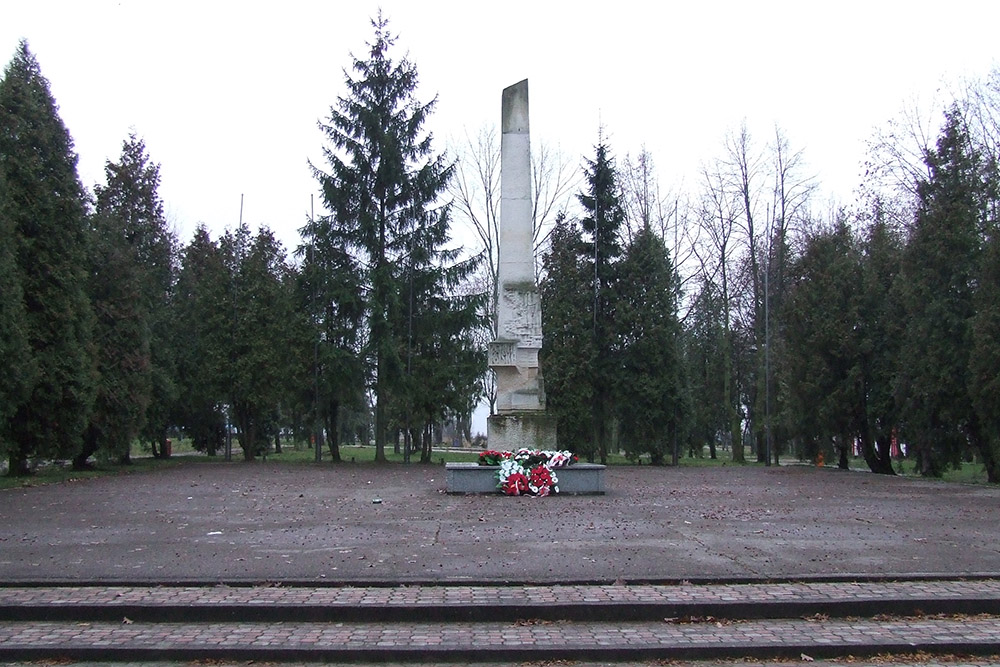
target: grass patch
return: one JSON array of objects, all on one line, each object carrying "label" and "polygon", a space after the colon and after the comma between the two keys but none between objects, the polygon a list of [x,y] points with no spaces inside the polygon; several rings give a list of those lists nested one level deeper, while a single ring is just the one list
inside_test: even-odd
[{"label": "grass patch", "polygon": [[[266,462],[312,463],[316,460],[313,448],[299,448],[283,446],[282,453],[277,454],[273,452],[267,453]],[[339,449],[342,462],[349,463],[375,463],[375,446],[346,446],[342,445]],[[432,454],[432,464],[442,464],[448,462],[473,462],[478,461],[478,451],[469,450],[460,452],[448,450],[435,450]],[[404,463],[404,457],[402,453],[396,454],[391,446],[385,448],[386,459],[390,463]],[[233,458],[242,460],[242,450],[234,445]],[[420,452],[414,452],[410,458],[410,462],[415,464],[419,462]],[[329,449],[324,449],[323,454],[323,461],[327,463],[331,462]]]},{"label": "grass patch", "polygon": [[[193,463],[226,464],[222,450],[214,458],[195,451],[187,439],[174,439],[171,444],[173,456],[169,459],[154,459],[148,456],[149,446],[135,446],[131,465],[101,464],[90,470],[74,472],[68,462],[58,462],[38,467],[34,475],[26,477],[10,477],[4,474],[0,475],[0,490],[72,482],[114,475],[151,472],[178,465]],[[273,465],[315,465],[314,450],[305,443],[283,443],[282,453],[269,452],[266,456],[257,457],[255,463]],[[679,467],[726,467],[763,466],[748,451],[746,463],[733,463],[731,451],[718,451],[716,460],[709,458],[706,450],[703,457],[680,457]],[[984,467],[978,463],[963,463],[959,468],[946,470],[941,481],[966,484],[987,484]],[[375,447],[346,445],[339,448],[343,465],[375,463]],[[447,450],[434,450],[431,463],[437,465],[453,462],[477,462],[479,450],[468,449],[463,451]],[[914,461],[904,460],[895,462],[897,473],[907,477],[920,477]],[[624,455],[614,453],[608,455],[608,466],[635,465],[635,461],[627,459]],[[391,446],[386,448],[386,459],[391,464],[403,464],[403,453],[396,454]],[[243,455],[238,443],[233,442],[232,463],[243,464]],[[866,470],[867,466],[863,459],[851,459],[851,469]],[[322,465],[332,464],[328,448],[323,453]],[[411,455],[411,464],[419,464],[419,452]],[[649,457],[640,458],[640,465],[649,465]]]},{"label": "grass patch", "polygon": [[[33,474],[25,477],[12,477],[5,474],[0,476],[0,489],[23,488],[51,484],[68,483],[115,475],[149,472],[181,464],[179,459],[158,460],[147,457],[145,458],[133,458],[133,462],[128,465],[109,464],[105,465],[96,465],[93,469],[78,471],[73,470],[70,463],[62,462],[55,462],[37,467]],[[186,457],[185,460],[194,460]]]},{"label": "grass patch", "polygon": [[[967,484],[988,484],[988,479],[983,464],[976,462],[962,462],[958,468],[950,467],[944,471],[940,481]],[[908,477],[919,477],[923,479],[934,479],[920,476],[916,461],[905,460],[898,463],[896,469],[898,474]]]}]

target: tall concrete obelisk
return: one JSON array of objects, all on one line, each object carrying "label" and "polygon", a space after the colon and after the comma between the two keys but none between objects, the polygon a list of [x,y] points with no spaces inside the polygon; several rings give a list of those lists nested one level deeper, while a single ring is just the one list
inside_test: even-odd
[{"label": "tall concrete obelisk", "polygon": [[498,280],[497,339],[489,345],[489,364],[496,374],[497,390],[496,413],[488,421],[489,446],[499,450],[515,450],[521,447],[556,449],[556,419],[545,412],[545,399],[539,355],[542,344],[541,304],[534,271],[528,90],[527,79],[504,89],[502,96],[501,195]]}]

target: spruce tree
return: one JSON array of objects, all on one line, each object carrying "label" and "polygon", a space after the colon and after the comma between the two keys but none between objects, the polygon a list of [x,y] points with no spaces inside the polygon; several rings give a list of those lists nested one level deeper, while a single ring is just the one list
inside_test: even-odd
[{"label": "spruce tree", "polygon": [[957,109],[946,113],[946,122],[935,148],[926,155],[929,178],[917,184],[918,206],[898,281],[906,322],[902,337],[896,388],[902,403],[904,436],[916,455],[922,475],[940,476],[946,465],[957,464],[966,453],[969,443],[978,444],[980,434],[968,391],[969,353],[972,342],[970,324],[974,311],[973,290],[980,253],[981,232],[986,206],[984,171],[980,157],[971,144]]},{"label": "spruce tree", "polygon": [[544,338],[541,363],[544,370],[547,407],[557,417],[559,438],[562,445],[593,461],[597,453],[593,440],[593,396],[592,371],[595,362],[590,274],[581,260],[583,241],[578,224],[561,214],[551,233],[549,250],[543,257],[543,277],[540,284]]},{"label": "spruce tree", "polygon": [[99,453],[103,460],[127,460],[131,445],[143,423],[151,392],[149,330],[148,312],[143,303],[140,286],[141,271],[134,250],[125,239],[116,216],[97,214],[92,217],[88,289],[95,316],[94,345],[97,375],[95,402],[83,440],[83,446],[72,462],[77,470],[87,468],[89,457]]},{"label": "spruce tree", "polygon": [[436,100],[421,104],[415,96],[418,79],[416,66],[405,57],[395,62],[390,52],[396,39],[388,30],[388,21],[381,16],[372,21],[374,33],[366,59],[354,57],[350,73],[344,75],[348,93],[331,108],[328,121],[319,125],[331,144],[324,150],[331,172],[314,169],[338,234],[359,260],[365,297],[368,339],[366,349],[375,401],[375,431],[376,461],[385,461],[385,448],[393,399],[404,393],[405,363],[401,350],[399,328],[407,295],[405,269],[415,229],[438,222],[447,215],[447,209],[437,206],[453,169],[432,152],[432,136],[423,129]]},{"label": "spruce tree", "polygon": [[704,446],[708,445],[710,458],[716,460],[720,434],[729,431],[729,416],[726,408],[724,379],[726,370],[723,360],[727,339],[723,322],[724,312],[723,303],[718,288],[703,275],[701,284],[685,320],[685,328],[683,334],[683,352],[685,361],[687,385],[686,403],[690,410],[687,432],[689,450],[692,455],[700,457]]},{"label": "spruce tree", "polygon": [[969,388],[981,432],[979,442],[980,453],[989,482],[1000,483],[1000,344],[1000,250],[1000,230],[997,225],[999,221],[992,219],[979,277],[975,298],[976,313],[971,324],[971,341]]},{"label": "spruce tree", "polygon": [[891,228],[880,206],[877,204],[861,246],[861,284],[858,307],[858,334],[860,341],[859,372],[862,403],[858,436],[864,457],[871,471],[880,474],[894,474],[891,457],[892,443],[899,420],[898,409],[893,390],[893,380],[897,364],[903,317],[892,287],[901,268],[902,240],[898,232]]},{"label": "spruce tree", "polygon": [[619,296],[619,279],[617,265],[621,252],[620,233],[625,217],[615,164],[609,148],[602,138],[596,147],[594,160],[586,160],[584,179],[586,188],[577,197],[584,210],[581,226],[584,234],[581,259],[590,279],[590,291],[592,299],[592,332],[595,357],[592,369],[593,401],[593,443],[602,463],[606,462],[610,442],[611,422],[614,416],[614,389],[619,373],[617,335],[615,320],[615,309]]},{"label": "spruce tree", "polygon": [[620,433],[626,453],[632,458],[648,452],[654,465],[662,465],[669,454],[676,466],[685,414],[683,371],[680,352],[680,326],[677,316],[677,281],[667,250],[662,241],[647,224],[635,236],[627,248],[619,266],[620,298],[616,306],[616,325],[620,333],[621,365],[615,393],[620,426]]},{"label": "spruce tree", "polygon": [[347,243],[329,216],[314,221],[300,230],[303,242],[296,253],[303,259],[298,275],[297,296],[300,311],[307,314],[304,349],[309,361],[308,375],[299,393],[306,412],[311,416],[309,429],[322,451],[326,435],[332,460],[340,462],[339,438],[341,429],[341,414],[345,409],[360,410],[364,404],[364,370],[359,350],[364,312],[360,267],[347,249]]},{"label": "spruce tree", "polygon": [[404,390],[400,392],[400,417],[412,433],[421,435],[421,462],[431,462],[432,426],[448,418],[470,418],[477,402],[483,394],[482,373],[487,361],[485,351],[475,338],[478,315],[486,300],[485,293],[458,293],[478,267],[480,256],[460,261],[460,249],[449,249],[448,214],[444,212],[409,231],[409,253],[405,262],[400,268],[403,291],[399,319],[392,328],[397,333],[401,358],[405,368]]},{"label": "spruce tree", "polygon": [[29,457],[66,458],[76,453],[92,405],[94,390],[93,361],[90,349],[93,317],[85,290],[87,237],[84,193],[76,173],[77,160],[70,135],[60,118],[50,88],[26,42],[21,42],[0,83],[0,180],[3,184],[0,208],[3,228],[10,230],[25,310],[24,329],[36,374],[27,398],[21,401],[8,422],[6,448],[12,475],[27,473]]}]

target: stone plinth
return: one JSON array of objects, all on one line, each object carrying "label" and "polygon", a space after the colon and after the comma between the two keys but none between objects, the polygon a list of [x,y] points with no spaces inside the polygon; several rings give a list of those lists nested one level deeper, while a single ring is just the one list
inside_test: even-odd
[{"label": "stone plinth", "polygon": [[513,412],[493,415],[488,418],[489,448],[501,451],[516,451],[522,448],[548,450],[557,450],[557,420],[555,416],[535,411]]},{"label": "stone plinth", "polygon": [[[496,476],[499,466],[482,466],[475,463],[447,463],[446,468],[446,489],[449,494],[486,494],[499,493]],[[569,466],[556,468],[554,471],[558,479],[559,495],[603,495],[605,491],[604,479],[606,466],[595,464],[579,463]]]}]

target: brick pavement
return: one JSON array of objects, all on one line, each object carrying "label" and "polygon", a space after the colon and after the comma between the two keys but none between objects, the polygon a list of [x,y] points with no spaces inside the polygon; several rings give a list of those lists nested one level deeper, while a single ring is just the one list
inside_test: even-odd
[{"label": "brick pavement", "polygon": [[94,658],[132,660],[155,656],[159,659],[304,660],[352,660],[375,661],[409,659],[463,661],[568,659],[693,659],[737,657],[779,658],[796,657],[868,656],[883,653],[943,652],[965,654],[1000,653],[1000,618],[993,616],[961,618],[851,619],[771,619],[764,621],[688,623],[648,622],[544,622],[502,623],[487,626],[475,623],[217,623],[197,624],[9,622],[0,627],[0,655],[4,659]]},{"label": "brick pavement", "polygon": [[[385,661],[620,660],[752,658],[765,659],[927,652],[975,655],[1000,654],[1000,579],[872,582],[793,582],[772,584],[545,586],[467,586],[305,587],[274,586],[132,587],[0,587],[0,660],[76,659],[127,660]],[[953,605],[977,615],[832,617],[818,613],[800,618],[802,612],[825,610],[844,615],[894,601],[925,608],[934,604]],[[301,620],[293,611],[321,611],[322,620]],[[472,609],[482,610],[475,619],[461,620]],[[558,619],[545,619],[545,609],[555,609]],[[180,609],[180,620],[161,614]],[[716,612],[700,618],[686,612]]]},{"label": "brick pavement", "polygon": [[[280,615],[280,609],[321,609],[335,616],[338,609],[371,609],[380,614],[396,606],[406,613],[419,614],[431,609],[482,607],[495,616],[502,615],[505,606],[521,612],[558,604],[568,608],[589,608],[606,616],[641,607],[654,610],[657,616],[680,615],[691,610],[714,610],[713,616],[725,615],[726,608],[735,608],[742,619],[755,606],[787,615],[789,607],[812,607],[816,614],[839,610],[855,614],[859,608],[875,601],[885,608],[895,601],[925,613],[1000,613],[1000,579],[974,579],[970,580],[937,580],[758,583],[754,584],[598,585],[416,586],[244,586],[16,586],[0,587],[0,612],[22,616],[30,609],[85,609],[148,608],[154,614],[156,609],[180,607],[189,609],[223,607],[227,609],[265,607],[270,614]],[[967,603],[958,610],[954,603]]]}]

